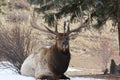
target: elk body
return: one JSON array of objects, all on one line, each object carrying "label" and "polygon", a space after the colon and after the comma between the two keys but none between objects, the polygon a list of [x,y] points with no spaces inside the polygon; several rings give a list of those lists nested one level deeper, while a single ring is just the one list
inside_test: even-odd
[{"label": "elk body", "polygon": [[81,28],[82,25],[81,24],[78,28],[71,31],[69,29],[69,24],[68,27],[67,32],[64,31],[64,33],[60,33],[57,31],[57,27],[56,25],[55,31],[53,31],[47,27],[44,27],[48,30],[42,30],[36,23],[32,21],[31,23],[32,27],[36,28],[45,32],[48,32],[54,34],[56,37],[56,41],[54,45],[49,48],[44,48],[40,49],[39,53],[36,53],[32,54],[26,58],[26,59],[23,63],[21,69],[21,74],[27,76],[32,76],[36,78],[37,79],[44,79],[53,80],[57,80],[61,78],[67,78],[64,74],[66,71],[69,65],[71,54],[70,56],[69,43],[69,34],[72,32],[74,32]]}]

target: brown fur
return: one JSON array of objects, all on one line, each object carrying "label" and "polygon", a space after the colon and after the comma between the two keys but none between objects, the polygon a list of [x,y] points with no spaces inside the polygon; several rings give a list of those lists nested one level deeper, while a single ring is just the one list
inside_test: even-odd
[{"label": "brown fur", "polygon": [[[24,62],[21,69],[21,74],[25,75],[29,76],[27,75],[35,76],[36,79],[46,79],[44,78],[51,80],[66,79],[70,79],[63,74],[66,72],[66,71],[69,65],[70,59],[71,57],[69,49],[69,35],[70,33],[78,31],[83,25],[82,23],[78,28],[77,28],[73,30],[70,31],[69,27],[69,23],[68,26],[67,33],[65,30],[65,26],[67,25],[64,25],[64,33],[58,33],[57,28],[57,27],[56,25],[55,31],[53,31],[47,27],[46,26],[44,27],[48,30],[44,30],[39,27],[41,26],[39,26],[34,22],[35,21],[33,17],[33,21],[31,21],[31,23],[32,27],[33,27],[39,30],[53,34],[56,36],[56,40],[55,45],[54,45],[49,48],[42,48],[39,52],[39,53],[32,55],[28,56],[28,57]],[[31,75],[30,73],[31,71]]]},{"label": "brown fur", "polygon": [[53,54],[49,54],[48,59],[49,63],[48,61],[48,65],[51,71],[56,74],[59,75],[63,74],[67,69],[69,65],[70,59],[70,53],[68,48],[66,51],[64,51],[57,49],[57,46],[56,45],[50,48],[50,53],[51,53]]},{"label": "brown fur", "polygon": [[[48,67],[50,70],[54,75],[54,77],[56,77],[60,78],[66,71],[69,65],[70,60],[70,56],[69,47],[68,47],[69,48],[65,49],[65,51],[61,49],[63,48],[58,48],[59,43],[58,45],[57,43],[57,40],[56,39],[56,44],[51,47],[52,48],[44,49],[46,50],[42,52],[44,53],[43,59],[45,55],[47,58],[46,57],[46,62],[48,65]],[[68,36],[63,36],[63,34],[58,34],[60,35],[56,37],[58,37],[58,39],[62,40],[66,37]],[[68,46],[70,45],[68,43]]]},{"label": "brown fur", "polygon": [[[56,40],[55,45],[54,45],[49,48],[41,48],[39,51],[39,53],[34,54],[30,56],[28,56],[28,57],[24,62],[21,69],[21,74],[29,76],[29,75],[34,76],[35,76],[36,79],[43,79],[45,78],[51,80],[57,80],[61,78],[62,79],[66,79],[66,78],[68,79],[64,74],[66,71],[69,65],[70,59],[70,55],[71,57],[69,50],[69,41],[68,37],[69,38],[67,34],[62,33],[58,33],[58,35],[56,35]],[[31,72],[32,74],[28,74]],[[28,72],[29,70],[30,72]],[[31,63],[32,62],[34,63]]]}]

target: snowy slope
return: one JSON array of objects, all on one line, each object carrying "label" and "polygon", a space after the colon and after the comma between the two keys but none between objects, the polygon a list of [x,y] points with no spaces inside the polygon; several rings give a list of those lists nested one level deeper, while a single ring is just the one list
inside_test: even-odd
[{"label": "snowy slope", "polygon": [[[9,68],[5,68],[0,62],[0,80],[35,80],[35,78],[31,77],[24,76],[20,75],[14,71],[14,69]],[[75,78],[71,77],[70,76],[71,80],[102,80],[100,79],[86,78],[75,77],[73,77]],[[69,68],[68,71],[77,71],[77,69]],[[6,63],[8,62],[3,62]]]}]

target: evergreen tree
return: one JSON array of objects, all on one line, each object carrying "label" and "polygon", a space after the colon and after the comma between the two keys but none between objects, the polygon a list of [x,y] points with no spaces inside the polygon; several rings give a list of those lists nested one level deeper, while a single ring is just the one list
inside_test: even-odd
[{"label": "evergreen tree", "polygon": [[[40,8],[35,8],[34,10],[38,12],[38,13],[42,13],[41,12],[45,14],[44,16],[45,20],[49,25],[53,24],[54,20],[54,14],[58,20],[59,19],[60,19],[66,16],[70,16],[70,21],[73,22],[77,19],[79,19],[79,17],[88,17],[89,20],[91,20],[89,24],[94,24],[91,26],[98,29],[102,27],[108,20],[112,20],[114,25],[118,27],[118,32],[119,46],[120,46],[120,0],[29,0],[27,1],[31,4],[39,4],[40,6]],[[119,47],[119,51],[120,51],[120,47]],[[87,23],[87,18],[86,21]]]}]

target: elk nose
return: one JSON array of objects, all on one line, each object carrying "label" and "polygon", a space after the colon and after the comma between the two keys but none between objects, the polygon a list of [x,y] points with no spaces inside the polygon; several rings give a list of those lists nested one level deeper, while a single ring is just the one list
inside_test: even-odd
[{"label": "elk nose", "polygon": [[63,43],[63,45],[68,45],[68,41],[66,40],[64,40]]}]

